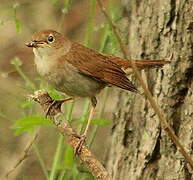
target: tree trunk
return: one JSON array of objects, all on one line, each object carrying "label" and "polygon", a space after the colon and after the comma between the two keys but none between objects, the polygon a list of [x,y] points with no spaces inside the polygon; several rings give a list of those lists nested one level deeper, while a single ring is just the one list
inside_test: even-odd
[{"label": "tree trunk", "polygon": [[[155,69],[142,72],[143,77],[146,81],[151,92],[165,114],[167,120],[173,129],[188,153],[192,155],[193,149],[193,89],[192,85],[193,67],[193,0],[122,0],[122,4],[124,8],[123,20],[121,26],[124,27],[123,37],[127,40],[128,46],[132,59],[160,59],[171,58],[171,64],[167,65],[162,69]],[[159,120],[147,100],[142,96],[121,91],[118,95],[114,116],[114,125],[111,132],[111,145],[106,156],[106,163],[107,167],[112,174],[115,180],[137,180],[139,179],[150,180],[154,179],[159,180],[189,180],[193,179],[192,172],[187,162],[161,127]]]}]

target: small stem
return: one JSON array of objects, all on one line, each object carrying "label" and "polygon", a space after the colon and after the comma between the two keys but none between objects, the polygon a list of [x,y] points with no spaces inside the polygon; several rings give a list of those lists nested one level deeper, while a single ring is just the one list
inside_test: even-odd
[{"label": "small stem", "polygon": [[109,30],[109,26],[110,25],[106,24],[104,30],[103,37],[102,35],[101,45],[99,51],[102,52],[104,51],[106,43],[107,43],[108,36]]},{"label": "small stem", "polygon": [[96,0],[91,0],[90,7],[90,9],[88,19],[87,32],[85,37],[85,41],[84,44],[89,47],[91,46],[92,32],[93,34],[94,24],[94,18],[96,14]]},{"label": "small stem", "polygon": [[35,85],[25,74],[21,69],[19,66],[15,65],[14,66],[16,70],[19,74],[29,86],[32,90],[36,90],[37,89]]},{"label": "small stem", "polygon": [[68,12],[70,5],[70,1],[72,0],[64,0],[64,8],[68,9],[67,10]]},{"label": "small stem", "polygon": [[[103,101],[100,107],[99,112],[97,117],[100,118],[101,118],[104,113],[105,108],[109,92],[109,88],[106,88],[104,91],[102,99],[103,99]],[[92,145],[94,141],[94,139],[95,137],[99,126],[97,125],[95,125],[91,133],[90,137],[90,141],[88,142],[88,146],[90,149]]]},{"label": "small stem", "polygon": [[74,108],[75,102],[73,99],[72,101],[68,103],[71,105],[68,105],[68,109],[69,108],[66,114],[66,118],[68,121],[69,122],[73,121],[72,120],[72,113]]},{"label": "small stem", "polygon": [[65,171],[63,170],[60,175],[59,180],[63,180],[64,174],[65,176]]},{"label": "small stem", "polygon": [[46,180],[49,180],[49,176],[44,162],[42,158],[38,148],[36,144],[34,142],[33,147],[33,149],[40,163],[40,165],[46,178]]},{"label": "small stem", "polygon": [[50,180],[55,180],[56,173],[58,164],[59,164],[60,159],[62,151],[62,149],[64,142],[64,137],[60,134],[59,133],[59,137],[56,150],[53,162],[51,173],[49,179]]},{"label": "small stem", "polygon": [[81,127],[79,128],[78,133],[81,134],[83,130],[84,126],[86,123],[89,109],[90,105],[90,101],[88,98],[85,102],[83,112],[81,116],[80,122],[82,123]]}]

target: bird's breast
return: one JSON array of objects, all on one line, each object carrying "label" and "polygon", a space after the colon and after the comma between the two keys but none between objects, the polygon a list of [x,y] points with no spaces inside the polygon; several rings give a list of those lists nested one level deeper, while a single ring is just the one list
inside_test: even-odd
[{"label": "bird's breast", "polygon": [[59,66],[55,71],[55,72],[50,73],[47,77],[48,81],[58,90],[67,94],[68,95],[72,96],[87,97],[92,97],[99,93],[101,89],[105,88],[105,84],[93,79],[93,78],[90,77],[82,74],[72,65],[67,62],[65,62],[63,66],[59,68]]}]

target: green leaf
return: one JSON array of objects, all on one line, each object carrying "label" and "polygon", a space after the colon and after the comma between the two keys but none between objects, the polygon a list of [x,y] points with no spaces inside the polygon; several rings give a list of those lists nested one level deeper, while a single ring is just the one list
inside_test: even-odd
[{"label": "green leaf", "polygon": [[33,103],[34,102],[28,100],[23,102],[22,102],[20,106],[21,108],[25,108],[30,107]]},{"label": "green leaf", "polygon": [[18,135],[22,133],[27,131],[29,132],[33,132],[36,127],[41,126],[51,126],[52,124],[52,122],[44,117],[40,116],[35,116],[35,115],[33,116],[25,117],[16,121],[13,127],[14,130],[15,128],[15,135]]},{"label": "green leaf", "polygon": [[68,12],[68,8],[64,7],[63,9],[62,7],[62,12],[63,14],[67,14]]},{"label": "green leaf", "polygon": [[6,118],[6,116],[1,110],[0,112],[0,117],[5,118]]},{"label": "green leaf", "polygon": [[74,164],[74,155],[73,150],[71,146],[67,146],[67,147],[64,154],[64,163],[67,168],[72,169],[72,168]]},{"label": "green leaf", "polygon": [[4,25],[4,21],[2,20],[0,20],[0,25]]},{"label": "green leaf", "polygon": [[100,126],[107,126],[111,124],[112,123],[108,120],[107,120],[100,118],[94,118],[93,120],[92,118],[92,122],[91,120],[92,124]]},{"label": "green leaf", "polygon": [[79,172],[76,166],[75,165],[72,169],[72,176],[73,180],[78,180],[79,176],[78,178],[79,175]]},{"label": "green leaf", "polygon": [[61,93],[60,93],[57,91],[52,87],[48,87],[47,89],[46,87],[46,90],[51,97],[52,98],[56,100],[60,100],[64,98],[62,97]]},{"label": "green leaf", "polygon": [[56,3],[60,0],[51,0],[51,2],[55,4]]},{"label": "green leaf", "polygon": [[62,9],[62,13],[67,14],[69,11],[71,1],[69,0],[64,0],[64,5]]},{"label": "green leaf", "polygon": [[15,18],[14,23],[15,21],[16,32],[20,34],[22,31],[22,25],[19,19]]},{"label": "green leaf", "polygon": [[61,176],[59,180],[69,180],[69,176],[68,178],[69,175],[68,174],[70,173],[66,172],[67,173],[63,174],[62,178]]},{"label": "green leaf", "polygon": [[11,59],[11,64],[17,66],[21,66],[23,64],[21,60],[17,57],[15,57],[12,61]]}]

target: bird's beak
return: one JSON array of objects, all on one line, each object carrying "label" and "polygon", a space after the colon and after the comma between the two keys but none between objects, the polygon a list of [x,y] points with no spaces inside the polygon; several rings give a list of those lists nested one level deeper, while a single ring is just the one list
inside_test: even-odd
[{"label": "bird's beak", "polygon": [[36,48],[41,47],[45,45],[45,43],[46,42],[33,40],[30,42],[24,44],[28,47],[31,47]]}]

